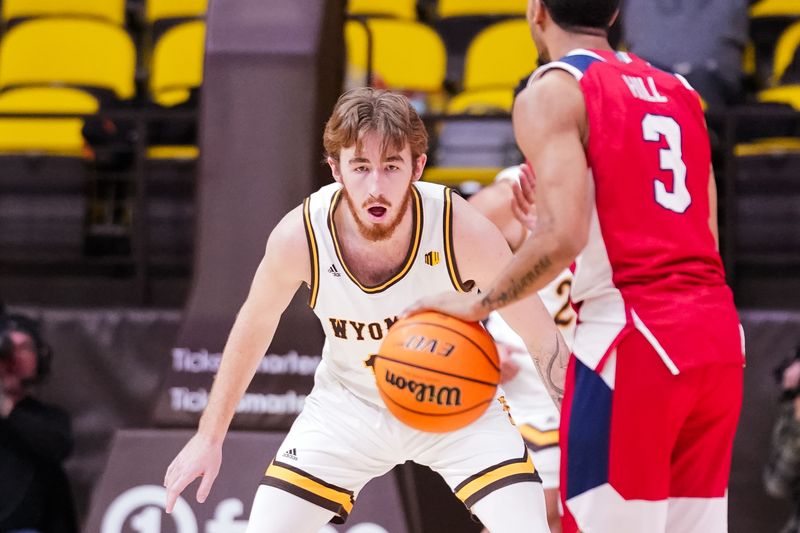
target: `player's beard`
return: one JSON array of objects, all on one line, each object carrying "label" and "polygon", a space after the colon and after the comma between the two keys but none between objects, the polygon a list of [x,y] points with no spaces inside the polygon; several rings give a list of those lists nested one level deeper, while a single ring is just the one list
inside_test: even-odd
[{"label": "player's beard", "polygon": [[[368,223],[362,220],[356,207],[345,189],[342,193],[351,214],[356,223],[359,233],[366,239],[372,241],[381,241],[389,239],[394,233],[401,222],[408,208],[411,198],[410,185],[400,207],[393,219],[384,224]],[[391,203],[381,195],[376,198],[371,198],[364,202],[361,209],[366,210],[370,204],[379,204],[387,209],[387,213],[391,207]]]}]

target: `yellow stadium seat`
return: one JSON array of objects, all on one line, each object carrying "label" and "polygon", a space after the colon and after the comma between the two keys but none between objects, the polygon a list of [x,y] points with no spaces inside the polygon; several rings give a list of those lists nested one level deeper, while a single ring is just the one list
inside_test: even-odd
[{"label": "yellow stadium seat", "polygon": [[800,3],[796,0],[761,0],[750,7],[749,13],[751,18],[782,17],[789,17],[800,16]]},{"label": "yellow stadium seat", "polygon": [[775,137],[771,138],[758,139],[753,142],[737,144],[734,148],[734,154],[738,157],[747,157],[767,155],[778,155],[790,153],[800,153],[800,139],[783,137]]},{"label": "yellow stadium seat", "polygon": [[800,84],[793,84],[791,85],[785,85],[772,88],[759,92],[757,96],[759,102],[766,103],[780,103],[789,105],[800,112]]},{"label": "yellow stadium seat", "polygon": [[192,145],[160,145],[149,147],[147,151],[147,158],[151,160],[173,160],[189,161],[196,160],[199,156],[199,147]]},{"label": "yellow stadium seat", "polygon": [[[0,154],[36,154],[77,157],[81,156],[84,144],[82,133],[83,119],[79,118],[18,118],[0,118]],[[95,114],[99,107],[98,101],[91,95],[79,89],[60,87],[33,87],[27,88],[13,89],[0,93],[0,113],[53,114]]]},{"label": "yellow stadium seat", "polygon": [[756,55],[755,44],[751,41],[749,41],[744,50],[742,56],[742,71],[747,76],[755,76],[757,72]]},{"label": "yellow stadium seat", "polygon": [[485,185],[492,183],[497,175],[503,169],[491,167],[482,168],[470,167],[426,167],[422,177],[422,180],[455,187],[464,182],[473,181]]},{"label": "yellow stadium seat", "polygon": [[347,13],[352,16],[386,16],[409,20],[416,20],[416,0],[349,0],[347,6]]},{"label": "yellow stadium seat", "polygon": [[451,99],[447,106],[447,113],[452,114],[481,114],[489,112],[510,112],[513,104],[513,92],[521,80],[535,69],[538,58],[538,53],[531,38],[527,23],[524,19],[515,19],[494,24],[481,31],[470,44],[466,52],[463,91]]},{"label": "yellow stadium seat", "polygon": [[514,89],[523,77],[530,74],[537,65],[538,53],[532,40],[527,22],[523,18],[496,23],[486,28],[475,37],[468,47],[465,59],[464,90],[505,87]]},{"label": "yellow stadium seat", "polygon": [[432,29],[424,24],[408,21],[378,18],[369,20],[364,23],[357,21],[347,21],[345,28],[345,34],[349,67],[363,73],[368,71],[369,36],[371,36],[372,56],[371,65],[374,79],[378,79],[391,89],[417,91],[432,93],[442,90],[446,68],[446,54],[444,45],[438,34]]},{"label": "yellow stadium seat", "polygon": [[148,22],[152,23],[161,20],[167,19],[205,17],[208,5],[208,0],[146,0],[145,17]]},{"label": "yellow stadium seat", "polygon": [[43,18],[24,22],[10,29],[4,36],[0,45],[0,89],[23,86],[62,85],[103,89],[113,92],[117,98],[125,100],[134,96],[135,90],[134,78],[136,59],[135,47],[129,35],[118,26],[96,20]]},{"label": "yellow stadium seat", "polygon": [[453,97],[447,104],[447,113],[452,114],[483,114],[497,112],[503,112],[510,113],[513,105],[513,89],[507,88],[503,89],[478,89],[471,91],[465,91]]},{"label": "yellow stadium seat", "polygon": [[789,66],[791,65],[797,50],[800,45],[800,21],[794,23],[784,30],[779,39],[776,45],[774,55],[772,79],[773,84],[778,84]]},{"label": "yellow stadium seat", "polygon": [[206,24],[203,20],[197,20],[180,24],[168,30],[157,42],[154,50],[150,72],[150,91],[153,101],[164,107],[171,107],[185,102],[189,99],[191,90],[201,86],[203,78],[203,66]]},{"label": "yellow stadium seat", "polygon": [[497,0],[487,1],[465,0],[438,0],[437,11],[438,17],[443,18],[465,16],[494,16],[499,15],[524,16],[526,12],[527,0]]},{"label": "yellow stadium seat", "polygon": [[75,16],[99,18],[120,25],[125,25],[125,0],[2,0],[2,17],[4,22],[17,19],[46,16]]}]

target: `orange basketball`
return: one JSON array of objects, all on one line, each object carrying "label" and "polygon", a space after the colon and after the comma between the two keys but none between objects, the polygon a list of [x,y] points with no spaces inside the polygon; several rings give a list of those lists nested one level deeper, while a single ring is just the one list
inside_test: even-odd
[{"label": "orange basketball", "polygon": [[370,360],[380,394],[389,410],[402,422],[415,429],[431,432],[446,432],[460,429],[480,417],[494,397],[500,376],[498,355],[493,338],[479,323],[469,323],[437,312],[425,312],[397,321],[391,328],[382,343],[378,354],[373,355]]}]

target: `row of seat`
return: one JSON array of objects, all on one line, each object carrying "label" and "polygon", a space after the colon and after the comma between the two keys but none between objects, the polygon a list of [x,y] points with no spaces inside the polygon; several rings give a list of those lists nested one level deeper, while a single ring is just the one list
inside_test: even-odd
[{"label": "row of seat", "polygon": [[[46,17],[23,22],[7,31],[0,42],[0,112],[27,114],[95,114],[100,110],[102,101],[129,101],[136,96],[136,49],[132,39],[121,27],[98,19],[64,18]],[[148,95],[150,100],[163,107],[171,107],[189,100],[191,91],[201,85],[202,79],[205,21],[194,20],[171,27],[157,41],[149,65]],[[2,118],[0,122],[0,153],[28,152],[77,156],[83,151],[82,119],[66,119]]]},{"label": "row of seat", "polygon": [[[442,19],[458,17],[483,16],[525,16],[527,0],[494,0],[490,2],[481,2],[473,0],[438,0],[435,5],[435,17]],[[409,20],[417,20],[417,0],[348,0],[348,15],[357,16],[386,16]]]},{"label": "row of seat", "polygon": [[[350,84],[357,85],[369,83],[391,89],[436,96],[443,94],[448,53],[442,40],[433,27],[412,20],[387,17],[360,17],[347,21],[345,30]],[[530,73],[537,65],[537,52],[532,42],[527,22],[519,17],[488,25],[474,37],[467,49],[461,91],[451,98],[429,98],[428,102],[440,102],[440,106],[427,105],[427,110],[449,114],[484,114],[494,112],[510,112],[513,100],[513,91],[521,79]],[[513,136],[507,124],[462,122],[437,127],[438,140],[433,162],[426,173],[426,178],[455,185],[467,177],[474,181],[483,182],[492,179],[500,162],[513,157]],[[800,46],[800,21],[788,26],[775,46],[774,75],[777,85],[759,93],[757,99],[764,103],[787,104],[800,111],[800,85],[781,83]],[[739,145],[735,153],[741,157],[775,152],[798,151],[798,142],[789,142],[767,128],[755,142]],[[497,128],[496,146],[475,142],[487,128]],[[479,154],[479,143],[485,154]]]},{"label": "row of seat", "polygon": [[[7,23],[22,19],[47,16],[62,17],[78,16],[83,17],[92,17],[123,26],[126,20],[126,0],[2,0],[2,22]],[[207,10],[208,0],[146,0],[144,7],[144,18],[146,22],[153,23],[168,19],[191,18],[204,16]]]},{"label": "row of seat", "polygon": [[[363,19],[346,21],[345,32],[348,64],[350,71],[349,78],[359,84],[378,83],[394,89],[435,94],[443,90],[446,70],[447,54],[441,38],[431,27],[414,21],[380,18]],[[461,92],[449,100],[444,111],[450,113],[485,112],[489,111],[510,112],[514,89],[522,78],[531,73],[537,63],[538,55],[531,39],[527,23],[524,19],[514,18],[490,25],[474,38],[467,50]]]},{"label": "row of seat", "polygon": [[[490,2],[477,2],[473,0],[438,0],[435,5],[435,15],[440,19],[456,17],[483,16],[525,16],[527,0],[494,0]],[[417,19],[417,11],[418,0],[349,0],[347,8],[350,15],[355,16],[386,16],[409,20]],[[775,17],[796,16],[800,15],[800,4],[795,0],[760,0],[751,6],[749,12],[750,17],[754,19]]]},{"label": "row of seat", "polygon": [[[432,27],[413,21],[384,18],[348,20],[345,30],[350,77],[358,83],[377,82],[393,89],[434,93],[442,90],[446,71],[447,53],[443,41]],[[510,111],[513,89],[521,78],[531,72],[537,63],[537,52],[532,42],[526,20],[517,18],[492,24],[477,34],[469,46],[466,53],[462,92],[448,102],[444,111],[451,113],[459,113],[491,110]],[[778,40],[774,53],[772,78],[774,87],[782,85],[783,77],[800,48],[800,20],[788,27]],[[764,97],[769,101],[781,99],[788,91],[779,90],[766,93]],[[373,80],[365,80],[368,72]]]},{"label": "row of seat", "polygon": [[[766,70],[768,74],[758,81],[762,87],[776,85],[792,60],[797,47],[797,37],[784,39],[781,46],[776,45],[777,37],[794,21],[800,20],[800,3],[796,0],[760,0],[752,5],[749,14],[755,28],[765,28],[765,31],[756,31],[756,45],[748,47],[744,64],[744,71],[754,76]],[[437,22],[459,17],[520,17],[525,14],[526,4],[525,0],[502,0],[491,2],[475,2],[471,0],[438,0],[435,4],[435,14],[428,22],[436,26]],[[424,3],[420,0],[348,0],[348,15],[358,18],[392,18],[405,21],[413,21],[417,20],[418,7]]]}]

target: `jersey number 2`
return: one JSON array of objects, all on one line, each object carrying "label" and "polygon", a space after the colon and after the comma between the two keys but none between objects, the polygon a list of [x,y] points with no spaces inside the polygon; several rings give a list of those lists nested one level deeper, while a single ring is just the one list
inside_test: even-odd
[{"label": "jersey number 2", "polygon": [[667,209],[679,213],[684,213],[691,204],[691,197],[686,184],[686,166],[682,158],[681,127],[672,117],[647,114],[642,121],[644,140],[651,142],[659,142],[662,136],[666,139],[668,147],[659,150],[661,170],[673,172],[673,183],[672,192],[669,192],[662,181],[655,179],[655,199],[658,204]]}]

